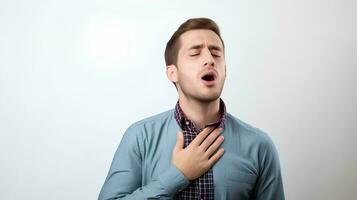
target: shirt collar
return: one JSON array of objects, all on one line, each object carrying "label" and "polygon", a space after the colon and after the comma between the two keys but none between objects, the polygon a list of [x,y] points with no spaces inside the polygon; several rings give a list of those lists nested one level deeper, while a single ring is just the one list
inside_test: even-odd
[{"label": "shirt collar", "polygon": [[[191,120],[187,118],[186,117],[181,108],[179,104],[179,102],[178,100],[175,107],[175,111],[174,115],[177,122],[181,128],[182,130],[186,130],[189,128],[191,129],[193,126],[194,130],[201,132],[200,131]],[[226,115],[227,115],[225,104],[221,98],[220,100],[220,111],[221,115],[218,121],[214,123],[205,125],[205,128],[209,126],[214,126],[225,129],[224,128],[225,123],[226,119]]]}]

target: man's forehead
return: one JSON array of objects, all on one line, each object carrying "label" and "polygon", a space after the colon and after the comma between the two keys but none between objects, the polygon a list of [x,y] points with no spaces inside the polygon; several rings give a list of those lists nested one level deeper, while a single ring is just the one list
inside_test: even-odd
[{"label": "man's forehead", "polygon": [[206,46],[212,45],[217,46],[223,48],[223,45],[219,37],[216,33],[211,30],[199,29],[195,30],[191,30],[184,33],[180,36],[180,43],[182,48],[183,46],[183,49],[188,49],[193,46],[202,45]]}]

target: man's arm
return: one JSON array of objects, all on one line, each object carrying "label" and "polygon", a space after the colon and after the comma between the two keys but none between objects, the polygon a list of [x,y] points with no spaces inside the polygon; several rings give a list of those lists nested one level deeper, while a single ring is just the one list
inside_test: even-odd
[{"label": "man's arm", "polygon": [[259,177],[255,187],[254,194],[254,198],[252,199],[261,200],[273,199],[276,200],[285,200],[281,173],[279,160],[277,151],[272,141],[269,138],[265,143],[261,153],[260,152],[261,157],[259,165],[260,169],[262,170]]},{"label": "man's arm", "polygon": [[182,133],[177,135],[177,142],[173,152],[173,157],[172,164],[159,176],[158,180],[153,180],[146,185],[142,186],[142,159],[139,146],[143,146],[142,141],[136,131],[139,131],[131,126],[124,135],[116,152],[109,172],[99,196],[98,200],[127,199],[165,198],[169,198],[173,196],[179,191],[188,186],[190,180],[198,177],[207,171],[223,154],[222,150],[214,154],[213,153],[224,140],[214,140],[219,136],[220,132],[217,128],[214,132],[212,128],[206,128],[193,140],[189,146],[183,149],[183,137]]},{"label": "man's arm", "polygon": [[153,181],[142,187],[142,158],[139,148],[142,144],[143,138],[137,138],[141,136],[136,132],[139,131],[136,127],[129,127],[125,133],[116,152],[109,171],[108,175],[102,188],[98,200],[127,199],[146,199],[152,197],[168,197],[175,193],[179,190],[184,188],[188,185],[188,181],[176,167],[172,165],[165,171],[161,174],[158,180]]}]

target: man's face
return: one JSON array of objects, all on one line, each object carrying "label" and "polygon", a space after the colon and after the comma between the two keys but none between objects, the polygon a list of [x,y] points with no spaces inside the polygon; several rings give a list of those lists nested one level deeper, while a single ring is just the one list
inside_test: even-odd
[{"label": "man's face", "polygon": [[210,102],[219,98],[223,88],[226,75],[226,68],[223,49],[223,45],[218,35],[210,30],[199,29],[185,32],[179,37],[180,47],[177,59],[177,66],[171,65],[173,66],[168,66],[168,70],[172,67],[172,71],[167,73],[172,73],[173,78],[169,77],[171,81],[176,82],[179,94],[189,98],[204,102]]}]

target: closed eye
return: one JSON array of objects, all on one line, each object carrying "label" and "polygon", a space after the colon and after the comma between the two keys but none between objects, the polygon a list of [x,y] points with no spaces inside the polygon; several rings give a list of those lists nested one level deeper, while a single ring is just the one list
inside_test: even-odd
[{"label": "closed eye", "polygon": [[211,54],[212,56],[217,57],[222,57],[220,55],[216,54]]},{"label": "closed eye", "polygon": [[200,54],[198,53],[196,54],[191,54],[190,56],[194,57],[192,56],[198,56]]}]

